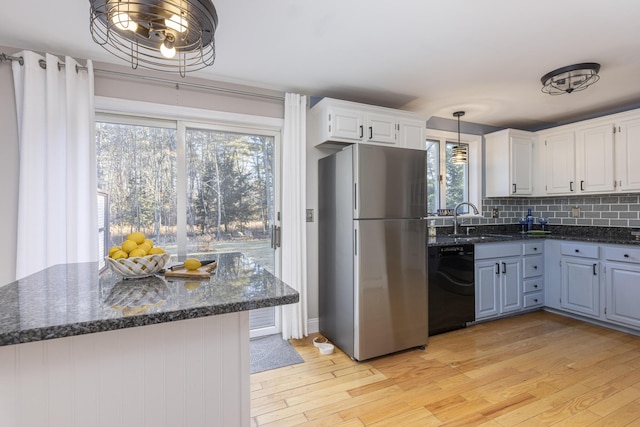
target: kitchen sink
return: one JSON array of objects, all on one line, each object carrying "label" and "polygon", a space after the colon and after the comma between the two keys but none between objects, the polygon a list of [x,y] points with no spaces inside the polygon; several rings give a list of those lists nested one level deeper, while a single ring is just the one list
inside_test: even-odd
[{"label": "kitchen sink", "polygon": [[460,234],[454,235],[455,234],[450,234],[447,236],[451,238],[457,243],[477,243],[485,241],[490,241],[498,239],[510,239],[514,236],[503,234],[488,234],[476,235],[472,235]]}]

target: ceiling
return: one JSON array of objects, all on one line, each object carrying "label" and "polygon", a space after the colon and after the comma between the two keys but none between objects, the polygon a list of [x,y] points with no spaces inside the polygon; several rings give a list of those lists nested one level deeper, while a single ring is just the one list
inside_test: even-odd
[{"label": "ceiling", "polygon": [[[464,121],[492,126],[537,129],[568,121],[640,106],[640,3],[636,0],[580,1],[448,0],[321,0],[213,0],[220,19],[216,37],[217,60],[213,66],[192,75],[199,77],[315,96],[325,96],[420,112],[426,115],[453,119],[453,111],[466,110]],[[89,0],[70,0],[63,2],[22,0],[12,3],[11,19],[6,16],[0,29],[0,45],[63,54],[105,62],[122,63],[92,41],[88,26]],[[541,92],[540,77],[553,69],[580,62],[599,62],[601,80],[584,91],[560,96],[550,96]]]}]

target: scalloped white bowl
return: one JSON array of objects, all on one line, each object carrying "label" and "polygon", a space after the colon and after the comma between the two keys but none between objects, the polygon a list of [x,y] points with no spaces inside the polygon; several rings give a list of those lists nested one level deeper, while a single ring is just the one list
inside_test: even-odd
[{"label": "scalloped white bowl", "polygon": [[106,262],[111,270],[125,278],[142,278],[151,276],[161,271],[170,257],[170,254],[165,253],[163,254],[155,254],[142,257],[123,258],[115,260],[109,257],[105,257]]}]

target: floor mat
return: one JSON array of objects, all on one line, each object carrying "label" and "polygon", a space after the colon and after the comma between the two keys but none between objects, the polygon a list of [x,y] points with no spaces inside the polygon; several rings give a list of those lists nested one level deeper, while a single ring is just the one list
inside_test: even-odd
[{"label": "floor mat", "polygon": [[280,334],[254,338],[250,340],[250,372],[251,374],[300,363],[305,362],[286,339],[285,341]]}]

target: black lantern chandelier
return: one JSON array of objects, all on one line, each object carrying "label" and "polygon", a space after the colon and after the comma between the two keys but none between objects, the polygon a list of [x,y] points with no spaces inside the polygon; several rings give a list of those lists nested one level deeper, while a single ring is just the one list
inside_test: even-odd
[{"label": "black lantern chandelier", "polygon": [[596,63],[581,63],[560,68],[546,74],[540,79],[543,85],[542,92],[552,95],[558,95],[566,93],[570,93],[580,91],[585,89],[599,80],[599,76],[600,64]]},{"label": "black lantern chandelier", "polygon": [[457,117],[458,123],[457,122],[458,130],[458,141],[457,145],[453,147],[453,153],[452,160],[453,164],[466,164],[468,159],[467,148],[461,144],[460,137],[460,117],[465,115],[464,111],[453,112],[453,117]]},{"label": "black lantern chandelier", "polygon": [[159,71],[178,72],[184,77],[187,71],[195,71],[214,64],[215,50],[214,34],[218,24],[217,12],[211,0],[89,0],[91,4],[90,24],[91,32],[94,41],[119,58],[131,63],[132,68],[142,67]]}]

